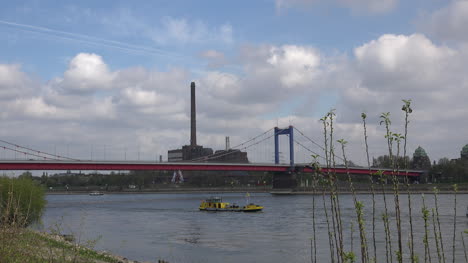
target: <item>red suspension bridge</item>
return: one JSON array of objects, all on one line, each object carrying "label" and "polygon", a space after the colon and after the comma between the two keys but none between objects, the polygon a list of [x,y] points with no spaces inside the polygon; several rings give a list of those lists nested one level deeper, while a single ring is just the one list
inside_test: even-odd
[{"label": "red suspension bridge", "polygon": [[[312,154],[324,159],[322,154],[316,153],[327,151],[321,146],[292,125],[285,129],[273,128],[236,146],[232,150],[192,159],[181,162],[132,161],[123,160],[103,161],[89,160],[54,154],[13,143],[8,141],[0,140],[0,150],[14,152],[16,156],[20,156],[24,158],[14,160],[0,159],[0,170],[73,170],[82,171],[86,170],[119,171],[142,170],[166,170],[171,171],[175,170],[190,171],[255,171],[291,173],[308,172],[313,172],[312,167],[307,163],[295,163],[294,158],[299,153],[305,154],[309,160]],[[265,152],[270,156],[274,150],[274,163],[222,163],[216,160],[221,157],[241,151],[249,151],[264,142],[269,146]],[[321,166],[322,173],[334,172],[338,174],[367,175],[381,171],[385,174],[392,174],[391,169],[384,169],[361,167],[347,167],[342,166],[331,168]],[[289,144],[289,164],[280,164],[279,138],[282,134],[287,136]],[[405,170],[393,173],[400,176],[418,177],[425,171],[417,170]],[[301,140],[294,137],[294,131],[303,139]],[[303,151],[294,150],[296,145]],[[274,148],[270,146],[273,139]],[[337,155],[336,159],[342,159]]]}]

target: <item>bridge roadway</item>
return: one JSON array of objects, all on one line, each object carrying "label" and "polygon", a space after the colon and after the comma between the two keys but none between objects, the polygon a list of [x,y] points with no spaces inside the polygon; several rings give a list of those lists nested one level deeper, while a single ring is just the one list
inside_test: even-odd
[{"label": "bridge roadway", "polygon": [[[110,170],[115,171],[122,170],[126,171],[133,170],[156,170],[209,171],[255,171],[278,172],[288,172],[292,169],[289,164],[284,164],[250,163],[215,163],[193,162],[161,162],[139,161],[89,161],[91,160],[73,161],[29,160],[0,160],[0,170],[92,170]],[[348,171],[352,174],[357,175],[361,174],[364,175],[369,175],[369,169],[362,167],[349,167],[348,170],[344,167],[336,167],[335,169],[331,168],[322,168],[323,172],[332,171],[336,171],[337,174],[344,174]],[[417,170],[409,170],[408,172],[400,171],[398,175],[403,176],[419,176],[425,171]],[[308,172],[313,172],[313,170],[305,164],[295,164],[294,168],[299,171]],[[371,174],[381,170],[386,174],[392,174],[390,169],[371,169]]]}]

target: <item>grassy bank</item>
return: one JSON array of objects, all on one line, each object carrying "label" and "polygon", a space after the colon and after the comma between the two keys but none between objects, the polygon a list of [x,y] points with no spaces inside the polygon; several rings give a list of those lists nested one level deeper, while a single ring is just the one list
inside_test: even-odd
[{"label": "grassy bank", "polygon": [[71,263],[106,263],[131,262],[115,256],[93,250],[85,245],[78,245],[68,241],[62,236],[43,233],[23,228],[3,227],[0,231],[0,262],[7,263],[25,262],[44,263],[56,262]]},{"label": "grassy bank", "polygon": [[125,259],[103,253],[97,252],[92,249],[95,242],[89,242],[83,243],[79,241],[74,244],[71,236],[66,236],[71,240],[66,240],[64,236],[37,232],[28,227],[34,223],[39,221],[46,202],[43,189],[29,178],[16,178],[0,177],[0,263],[7,263],[79,263],[132,262]]}]

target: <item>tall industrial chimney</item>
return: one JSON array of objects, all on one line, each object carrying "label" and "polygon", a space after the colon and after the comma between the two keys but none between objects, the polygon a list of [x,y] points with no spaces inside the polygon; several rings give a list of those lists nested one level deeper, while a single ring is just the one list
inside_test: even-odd
[{"label": "tall industrial chimney", "polygon": [[196,138],[196,109],[195,90],[195,82],[191,82],[191,133],[190,144],[191,146],[195,146],[197,145]]}]

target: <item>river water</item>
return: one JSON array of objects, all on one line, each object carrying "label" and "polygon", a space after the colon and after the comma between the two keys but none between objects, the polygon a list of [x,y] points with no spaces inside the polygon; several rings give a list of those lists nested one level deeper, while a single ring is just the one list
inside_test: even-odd
[{"label": "river water", "polygon": [[[212,212],[202,212],[197,210],[201,200],[210,197],[211,194],[107,194],[102,196],[74,195],[47,195],[48,203],[42,221],[44,230],[59,229],[61,233],[74,235],[80,243],[96,241],[94,248],[111,252],[134,260],[156,262],[160,258],[172,263],[182,262],[311,262],[313,230],[313,195],[295,195],[281,196],[266,194],[251,194],[251,201],[265,206],[264,211],[256,213]],[[352,243],[354,252],[359,255],[359,234],[356,223],[352,195],[340,195],[341,215],[344,227],[344,244],[347,251],[351,250]],[[439,214],[444,243],[444,252],[447,262],[451,262],[452,250],[454,203],[453,195],[440,194],[439,199]],[[321,195],[315,197],[316,207],[315,211],[317,250],[317,262],[330,262],[327,224]],[[415,249],[420,258],[420,262],[424,262],[424,246],[422,241],[424,233],[424,225],[421,215],[421,195],[412,195]],[[464,256],[460,232],[468,227],[468,219],[465,215],[468,202],[468,195],[460,193],[457,197],[457,227],[456,250],[457,262],[463,262]],[[378,195],[376,199],[377,205],[376,237],[379,262],[383,262],[386,256],[384,228],[381,218],[384,208],[382,195]],[[366,229],[369,246],[372,247],[372,195],[358,195],[358,199],[363,202],[366,218]],[[407,244],[409,237],[409,220],[406,195],[400,195],[401,203],[405,257],[408,253]],[[396,243],[393,195],[387,195],[392,237],[392,249],[396,250]],[[216,194],[222,197],[225,202],[245,203],[245,194]],[[430,228],[431,256],[436,263],[437,253],[431,223]],[[434,195],[426,195],[426,205],[430,208],[434,207]],[[468,247],[468,235],[465,235],[465,242]],[[355,232],[350,232],[352,221]],[[331,204],[327,196],[326,205]]]}]

